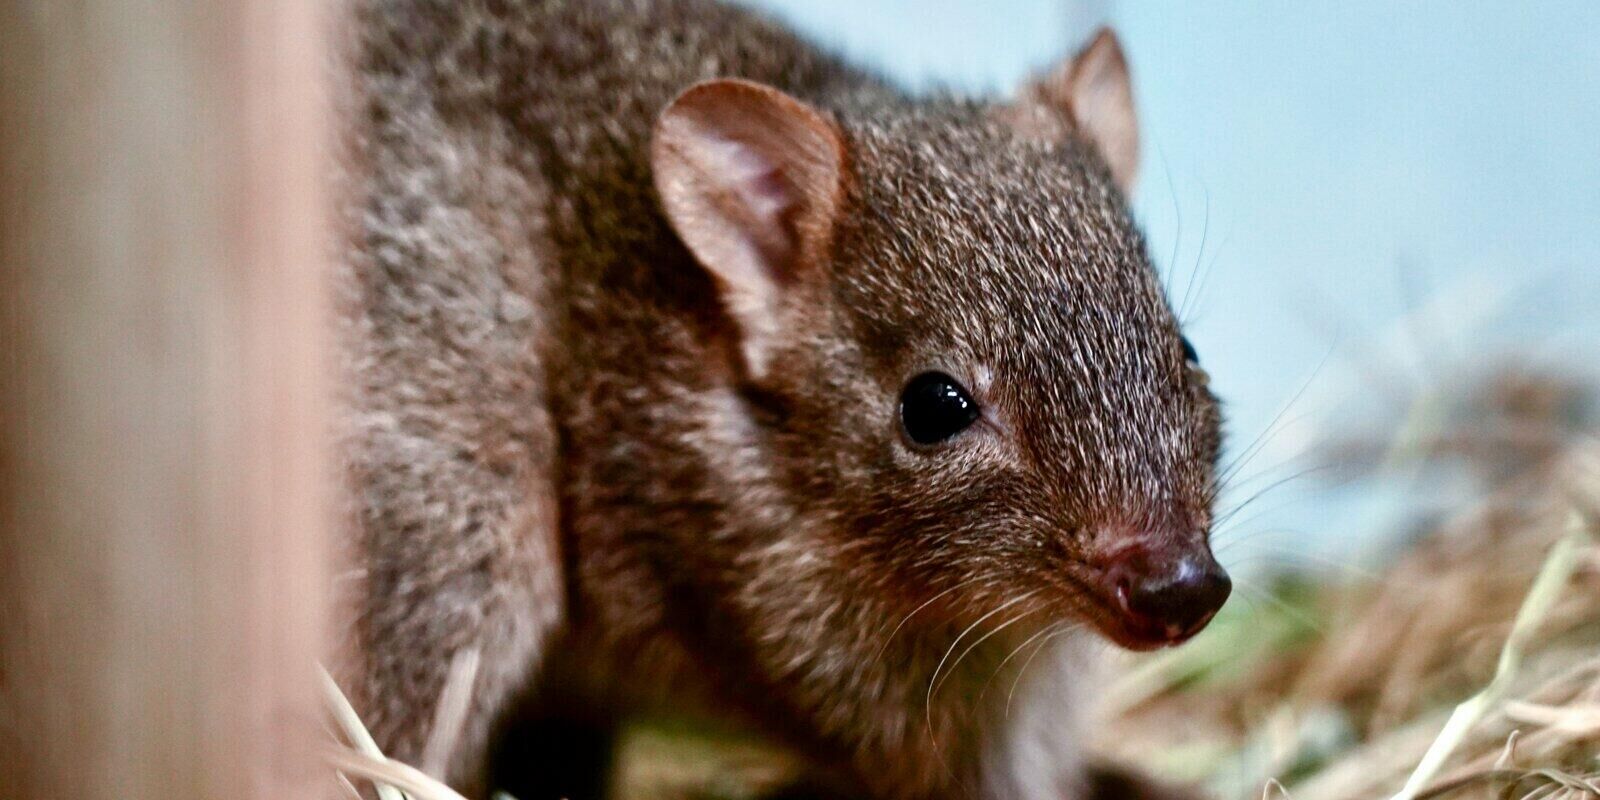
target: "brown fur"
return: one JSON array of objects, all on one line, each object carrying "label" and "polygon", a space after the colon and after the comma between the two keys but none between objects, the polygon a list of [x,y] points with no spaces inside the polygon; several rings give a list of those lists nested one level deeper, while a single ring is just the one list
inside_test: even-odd
[{"label": "brown fur", "polygon": [[[1175,323],[1112,176],[1090,142],[1070,131],[1044,137],[1001,105],[908,97],[748,13],[699,0],[359,0],[353,24],[348,268],[341,273],[357,564],[350,586],[358,657],[344,675],[379,742],[400,759],[419,759],[452,656],[475,647],[482,661],[449,776],[476,786],[492,727],[521,691],[536,705],[558,697],[607,717],[660,706],[731,717],[795,745],[842,785],[876,797],[1023,796],[1010,756],[993,756],[1007,723],[997,709],[1027,655],[1004,659],[1054,626],[1099,615],[1081,588],[1103,549],[1136,531],[1202,542],[1209,519],[1218,424],[1215,402],[1183,357]],[[824,265],[783,297],[791,313],[759,378],[739,356],[740,329],[722,304],[718,286],[675,236],[654,195],[648,144],[657,115],[688,85],[731,75],[777,87],[828,114],[846,143],[849,178]],[[985,428],[934,455],[905,446],[894,415],[904,381],[928,367],[958,376],[993,414]],[[1040,779],[1066,794],[1086,784],[1070,751]],[[1050,650],[1066,686],[1081,691],[1072,652]],[[939,664],[952,676],[926,701]]]}]

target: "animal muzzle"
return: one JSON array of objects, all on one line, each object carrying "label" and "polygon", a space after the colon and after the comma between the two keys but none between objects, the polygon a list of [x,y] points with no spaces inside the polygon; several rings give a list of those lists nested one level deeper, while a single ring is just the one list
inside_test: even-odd
[{"label": "animal muzzle", "polygon": [[1186,547],[1137,545],[1120,548],[1108,557],[1101,568],[1098,582],[1106,618],[1101,625],[1112,639],[1131,649],[1152,649],[1180,644],[1201,631],[1217,613],[1231,593],[1231,579],[1205,546]]}]

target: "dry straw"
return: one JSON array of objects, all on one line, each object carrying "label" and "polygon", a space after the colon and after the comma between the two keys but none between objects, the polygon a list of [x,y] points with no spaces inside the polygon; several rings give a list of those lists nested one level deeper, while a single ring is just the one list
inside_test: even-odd
[{"label": "dry straw", "polygon": [[463,796],[440,781],[411,766],[386,758],[355,710],[327,670],[321,670],[324,701],[346,744],[328,748],[328,758],[340,775],[341,784],[357,797],[359,796],[349,779],[353,777],[373,784],[381,800],[466,800]]}]

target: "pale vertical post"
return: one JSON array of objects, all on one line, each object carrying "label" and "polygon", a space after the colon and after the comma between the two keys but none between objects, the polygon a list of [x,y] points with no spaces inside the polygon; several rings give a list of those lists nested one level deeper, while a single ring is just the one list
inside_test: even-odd
[{"label": "pale vertical post", "polygon": [[9,0],[0,4],[0,796],[9,800],[284,799],[326,796],[312,669],[323,642],[332,471],[328,462],[325,191],[327,3],[315,0]]}]

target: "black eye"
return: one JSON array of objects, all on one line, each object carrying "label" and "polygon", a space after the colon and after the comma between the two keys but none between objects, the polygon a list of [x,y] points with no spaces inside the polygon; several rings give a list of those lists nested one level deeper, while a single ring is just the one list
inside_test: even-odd
[{"label": "black eye", "polygon": [[902,395],[900,412],[903,425],[907,434],[914,442],[924,445],[934,444],[950,438],[975,422],[979,416],[979,409],[965,389],[950,376],[937,372],[919,374],[909,382]]},{"label": "black eye", "polygon": [[1181,344],[1184,356],[1189,365],[1199,366],[1199,359],[1197,351],[1187,337],[1180,337]]}]

